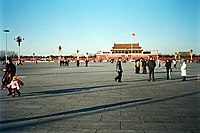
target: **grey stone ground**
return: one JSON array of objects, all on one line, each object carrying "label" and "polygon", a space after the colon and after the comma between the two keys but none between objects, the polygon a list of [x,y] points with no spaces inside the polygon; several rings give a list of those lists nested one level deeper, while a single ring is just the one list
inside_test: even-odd
[{"label": "grey stone ground", "polygon": [[18,74],[25,84],[21,90],[22,94],[21,97],[14,97],[6,96],[8,90],[0,90],[1,96],[0,100],[1,104],[1,115],[0,132],[7,133],[7,132],[24,133],[30,132],[39,133],[52,133],[56,132],[71,133],[155,133],[183,133],[195,133],[200,132],[200,71],[200,64],[193,63],[188,65],[188,77],[186,82],[181,82],[180,69],[180,65],[172,71],[173,80],[166,80],[166,75],[164,66],[155,69],[156,82],[147,82],[148,75],[140,74],[135,74],[133,64],[129,62],[123,65],[124,70],[122,83],[116,83],[113,78],[117,75],[115,71],[115,64],[107,63],[90,63],[87,69],[82,62],[81,67],[77,68],[74,63],[70,63],[70,67],[59,67],[58,63],[40,63],[36,64],[30,63],[26,63],[22,66],[18,66],[17,71]]}]

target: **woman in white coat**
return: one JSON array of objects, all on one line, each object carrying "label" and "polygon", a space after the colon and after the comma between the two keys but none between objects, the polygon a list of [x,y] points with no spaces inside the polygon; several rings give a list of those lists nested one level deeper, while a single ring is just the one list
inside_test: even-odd
[{"label": "woman in white coat", "polygon": [[187,67],[186,62],[184,59],[182,66],[181,67],[181,76],[183,77],[182,81],[186,81],[186,75],[187,75],[186,71]]}]

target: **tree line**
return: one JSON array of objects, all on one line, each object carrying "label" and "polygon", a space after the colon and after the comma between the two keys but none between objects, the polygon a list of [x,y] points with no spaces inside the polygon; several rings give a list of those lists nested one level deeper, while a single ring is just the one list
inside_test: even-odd
[{"label": "tree line", "polygon": [[[17,58],[18,57],[18,53],[14,51],[7,51],[7,57],[10,58]],[[5,60],[5,50],[1,50],[0,53],[0,59],[1,61]]]}]

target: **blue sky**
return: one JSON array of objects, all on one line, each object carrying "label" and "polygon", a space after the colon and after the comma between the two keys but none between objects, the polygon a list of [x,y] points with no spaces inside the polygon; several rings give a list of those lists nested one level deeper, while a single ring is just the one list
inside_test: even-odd
[{"label": "blue sky", "polygon": [[[26,39],[22,42],[21,49],[21,55],[32,55],[34,52],[37,55],[58,55],[58,46],[62,45],[62,55],[70,55],[76,52],[77,48],[83,55],[87,52],[91,53],[95,53],[100,50],[104,51],[108,51],[112,49],[114,43],[139,42],[143,50],[158,49],[160,53],[167,53],[172,54],[176,51],[186,51],[193,49],[195,53],[200,54],[200,30],[199,26],[200,2],[197,0],[1,0],[1,29],[10,29],[10,33],[8,35],[8,50],[12,50],[17,51],[17,44],[13,38],[20,34],[20,35]],[[5,49],[5,33],[1,32],[1,49]],[[135,33],[136,37],[131,37],[131,33]]]}]

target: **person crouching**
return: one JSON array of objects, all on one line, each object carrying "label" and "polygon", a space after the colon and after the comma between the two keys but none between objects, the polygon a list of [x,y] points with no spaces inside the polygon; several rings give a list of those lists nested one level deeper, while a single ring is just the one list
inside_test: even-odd
[{"label": "person crouching", "polygon": [[20,90],[19,92],[21,86],[25,84],[20,80],[19,80],[18,76],[14,76],[10,84],[7,85],[7,87],[12,89],[12,97],[15,97],[15,90],[18,94],[19,97],[21,93],[20,94]]}]

